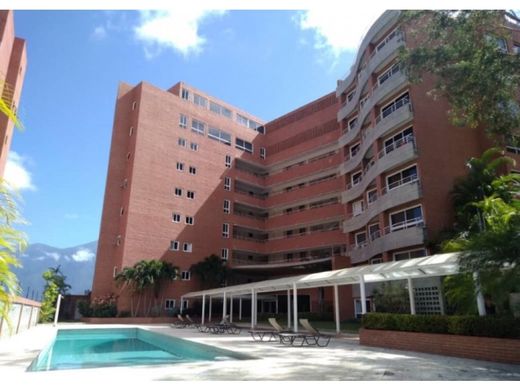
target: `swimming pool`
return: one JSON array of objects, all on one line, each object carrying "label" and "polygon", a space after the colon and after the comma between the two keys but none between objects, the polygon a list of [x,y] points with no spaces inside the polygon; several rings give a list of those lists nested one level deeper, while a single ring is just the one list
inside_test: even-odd
[{"label": "swimming pool", "polygon": [[32,362],[27,371],[41,371],[120,366],[171,364],[194,361],[223,360],[239,360],[250,359],[251,357],[231,351],[181,339],[138,328],[108,328],[103,329],[87,329],[59,330],[54,340],[48,347],[41,351],[37,358]]}]

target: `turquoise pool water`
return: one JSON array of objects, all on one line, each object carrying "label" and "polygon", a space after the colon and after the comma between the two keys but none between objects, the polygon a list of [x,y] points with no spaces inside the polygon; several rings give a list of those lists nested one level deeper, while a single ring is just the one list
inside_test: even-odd
[{"label": "turquoise pool water", "polygon": [[149,331],[138,328],[115,328],[113,329],[89,329],[59,330],[55,339],[49,346],[42,351],[29,367],[27,371],[41,371],[120,366],[171,364],[194,361],[223,360],[237,359],[241,360],[251,358],[242,354]]}]

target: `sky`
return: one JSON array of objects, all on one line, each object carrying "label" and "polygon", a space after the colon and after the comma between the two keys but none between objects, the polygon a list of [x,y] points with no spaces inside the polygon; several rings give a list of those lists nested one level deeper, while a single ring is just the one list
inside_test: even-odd
[{"label": "sky", "polygon": [[[228,1],[211,2],[198,0],[186,8],[171,8],[167,11],[127,10],[114,11],[100,10],[30,10],[42,5],[37,0],[13,0],[16,36],[26,39],[28,64],[18,112],[26,130],[14,134],[5,176],[21,195],[20,209],[28,223],[22,227],[31,243],[41,243],[62,248],[79,245],[98,239],[107,170],[116,95],[119,81],[135,84],[145,81],[164,89],[183,81],[267,121],[271,120],[334,90],[338,79],[346,77],[363,35],[384,10],[377,2],[369,5],[334,1],[334,7],[325,0],[319,2],[283,0],[247,1],[248,6],[265,10],[226,10],[244,8],[244,2]],[[114,6],[114,0],[92,0],[84,4],[73,2],[80,8],[129,8]],[[149,0],[130,4],[166,10],[165,3]],[[409,4],[403,2],[402,8],[420,8],[421,1],[415,0]],[[47,0],[46,7],[60,9],[59,1]],[[307,10],[293,11],[264,9],[269,7]],[[476,7],[485,4],[475,0],[471,4]],[[445,7],[457,5],[450,1]]]},{"label": "sky", "polygon": [[337,81],[347,73],[363,34],[383,10],[361,10],[346,17],[326,9],[310,11],[212,11],[191,8],[166,11],[38,11],[14,10],[16,36],[26,39],[28,63],[19,111],[25,130],[14,135],[6,176],[20,191],[22,214],[29,223],[21,228],[28,234],[30,243],[43,243],[62,248],[81,244],[98,239],[110,145],[116,93],[119,82],[137,83],[144,80],[165,90],[181,80],[266,120],[270,120],[334,90]]}]

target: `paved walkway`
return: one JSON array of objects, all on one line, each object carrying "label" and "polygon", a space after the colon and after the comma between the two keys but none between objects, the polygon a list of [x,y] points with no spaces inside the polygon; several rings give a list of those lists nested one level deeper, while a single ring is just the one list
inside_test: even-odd
[{"label": "paved walkway", "polygon": [[[250,360],[186,363],[172,365],[106,368],[41,372],[25,372],[26,369],[42,348],[52,340],[55,330],[52,326],[41,325],[11,338],[0,340],[0,378],[15,378],[19,380],[52,380],[75,381],[110,380],[123,377],[125,381],[138,380],[296,380],[425,380],[431,381],[444,380],[499,380],[520,381],[520,366],[410,352],[358,346],[357,337],[334,338],[327,348],[306,347],[300,348],[288,347],[275,343],[255,343],[246,331],[239,335],[213,335],[203,334],[191,329],[174,329],[165,325],[141,326],[150,330],[244,353],[254,357]],[[92,325],[70,324],[62,324],[59,328],[95,327]]]}]

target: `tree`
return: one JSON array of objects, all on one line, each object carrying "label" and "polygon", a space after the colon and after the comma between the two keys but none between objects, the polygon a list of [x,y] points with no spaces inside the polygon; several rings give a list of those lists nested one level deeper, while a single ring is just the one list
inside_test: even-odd
[{"label": "tree", "polygon": [[41,305],[40,320],[42,322],[49,322],[53,320],[55,314],[58,295],[65,295],[71,287],[70,285],[66,283],[66,276],[61,272],[59,264],[57,267],[51,267],[46,271],[44,272],[42,276],[46,283],[44,288],[42,306]]},{"label": "tree", "polygon": [[497,147],[486,150],[481,157],[473,157],[466,163],[469,170],[468,175],[457,180],[451,193],[455,212],[455,230],[475,232],[482,229],[482,220],[477,203],[492,195],[497,195],[507,202],[512,202],[514,187],[520,185],[520,176],[514,174],[504,175],[500,175],[500,170],[508,166],[515,166],[515,161],[508,157],[504,156],[504,152]]},{"label": "tree", "polygon": [[224,261],[219,256],[212,254],[204,259],[203,261],[194,264],[190,267],[190,271],[196,275],[204,288],[210,288],[225,286],[226,281],[231,275],[230,270],[226,266]]},{"label": "tree", "polygon": [[18,253],[24,250],[27,244],[25,234],[15,228],[14,226],[24,222],[18,211],[15,199],[3,180],[0,177],[0,318],[8,318],[8,315],[13,297],[19,293],[19,285],[16,276],[12,270],[13,267],[19,267],[20,263],[16,257]]},{"label": "tree", "polygon": [[[178,279],[179,272],[179,268],[170,263],[158,260],[141,260],[132,267],[125,267],[121,272],[116,275],[115,280],[118,285],[122,286],[121,293],[127,287],[131,289],[131,314],[134,318],[139,312],[141,302],[143,299],[144,313],[146,316],[150,315],[153,303],[157,304],[160,292],[164,282]],[[137,295],[137,302],[134,307],[134,299]],[[159,302],[162,304],[162,297]]]},{"label": "tree", "polygon": [[433,98],[443,96],[447,99],[451,107],[449,115],[455,125],[475,128],[482,126],[489,135],[497,136],[511,136],[520,126],[520,110],[518,102],[518,90],[520,90],[520,56],[507,54],[500,45],[512,34],[506,27],[504,11],[470,10],[462,11],[411,11],[403,13],[403,21],[410,26],[409,34],[412,41],[416,41],[415,48],[405,49],[401,52],[402,63],[412,82],[419,82],[426,72],[433,75],[435,80],[435,87],[430,93]]}]

